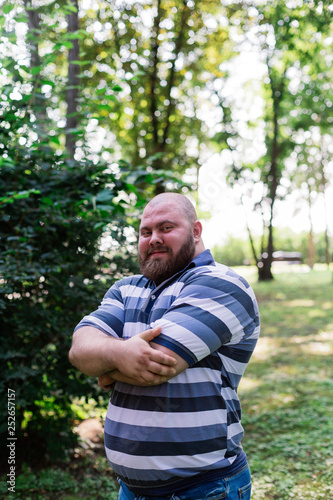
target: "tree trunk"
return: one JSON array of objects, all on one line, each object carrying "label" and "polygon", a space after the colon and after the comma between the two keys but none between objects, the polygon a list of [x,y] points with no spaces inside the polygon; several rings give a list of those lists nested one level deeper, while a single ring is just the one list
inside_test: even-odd
[{"label": "tree trunk", "polygon": [[269,188],[270,212],[270,217],[268,229],[268,241],[266,251],[263,255],[261,260],[258,264],[258,277],[259,281],[269,281],[274,279],[271,269],[273,260],[274,243],[273,238],[273,229],[274,207],[279,182],[278,163],[279,149],[278,145],[279,129],[279,119],[280,103],[282,98],[284,82],[284,75],[279,85],[275,86],[273,81],[273,77],[271,75],[271,87],[273,103],[273,135],[271,151],[271,162],[269,173],[267,177]]},{"label": "tree trunk", "polygon": [[258,264],[258,281],[269,281],[274,279],[274,277],[271,270],[271,264],[268,260],[263,258]]},{"label": "tree trunk", "polygon": [[309,232],[308,239],[308,264],[311,270],[312,269],[314,268],[315,258],[315,250],[314,243],[313,232],[312,227]]},{"label": "tree trunk", "polygon": [[312,212],[312,208],[311,191],[310,186],[308,186],[308,199],[309,213],[309,217],[310,227],[308,237],[308,264],[311,270],[314,266],[315,256],[315,250],[314,246],[313,229]]},{"label": "tree trunk", "polygon": [[325,166],[328,162],[328,154],[326,150],[323,138],[321,142],[322,157],[322,161],[320,164],[320,171],[321,177],[320,182],[322,190],[324,203],[325,233],[325,260],[328,270],[330,265],[331,260],[330,249],[329,235],[328,224],[328,212],[327,208],[326,189],[328,183],[325,172]]},{"label": "tree trunk", "polygon": [[177,60],[180,53],[183,47],[184,43],[184,39],[185,27],[188,19],[190,15],[190,11],[187,5],[186,1],[183,1],[180,24],[177,38],[175,44],[175,49],[174,56],[170,70],[168,80],[166,99],[169,101],[166,112],[166,122],[164,127],[163,138],[163,145],[165,145],[168,138],[169,129],[170,125],[170,117],[172,112],[175,108],[175,102],[171,95],[172,89],[174,84],[175,76],[175,69]]},{"label": "tree trunk", "polygon": [[161,19],[161,0],[158,0],[157,5],[157,12],[156,16],[154,20],[154,24],[152,32],[151,43],[151,53],[152,57],[150,62],[151,68],[151,87],[150,91],[151,95],[150,104],[150,110],[151,118],[153,129],[153,141],[155,146],[157,146],[159,141],[158,130],[157,103],[156,96],[156,92],[158,80],[158,75],[157,77],[158,69],[159,57],[158,53],[159,45],[159,41],[158,37],[160,32],[160,28],[159,26]]},{"label": "tree trunk", "polygon": [[[71,156],[75,155],[76,139],[75,130],[77,129],[78,123],[77,107],[79,87],[79,65],[73,63],[79,59],[79,44],[77,39],[71,40],[73,46],[69,49],[68,56],[68,80],[66,92],[67,111],[66,134],[66,149]],[[79,30],[78,17],[78,0],[70,0],[77,11],[71,13],[68,17],[68,33],[75,33]]]},{"label": "tree trunk", "polygon": [[[28,36],[30,52],[30,69],[35,68],[41,68],[42,62],[39,53],[40,20],[40,18],[38,11],[32,7],[31,0],[24,0],[24,4],[28,20],[28,25],[29,31]],[[45,137],[47,133],[45,124],[47,119],[46,112],[45,102],[41,93],[41,78],[40,71],[39,71],[33,75],[33,86],[34,90],[32,103],[31,102],[39,129],[39,133],[40,137]]]},{"label": "tree trunk", "polygon": [[[250,245],[252,253],[253,258],[258,268],[259,259],[258,258],[257,252],[255,248],[254,241],[251,231],[248,221],[247,217],[245,217],[245,221],[248,234],[249,238]],[[244,208],[243,196],[241,196],[241,203]]]}]

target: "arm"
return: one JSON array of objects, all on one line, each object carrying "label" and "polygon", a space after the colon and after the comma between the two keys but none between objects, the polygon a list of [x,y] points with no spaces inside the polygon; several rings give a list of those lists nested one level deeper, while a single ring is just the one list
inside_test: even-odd
[{"label": "arm", "polygon": [[119,372],[121,376],[133,381],[136,381],[136,385],[156,385],[165,381],[167,377],[175,376],[176,371],[174,367],[176,363],[175,357],[171,356],[159,349],[155,349],[148,344],[161,333],[161,328],[156,328],[148,330],[129,339],[124,340],[105,335],[104,333],[97,329],[92,327],[81,327],[74,333],[72,346],[69,353],[69,360],[76,368],[86,375],[99,377],[108,372]]},{"label": "arm", "polygon": [[176,362],[174,365],[174,372],[159,378],[152,379],[144,383],[140,382],[136,379],[126,376],[118,370],[113,370],[103,374],[98,379],[98,383],[103,389],[108,390],[112,387],[112,384],[116,381],[127,383],[132,385],[143,386],[147,386],[158,385],[165,382],[170,379],[176,376],[190,366],[189,364],[180,356],[169,349],[161,345],[151,342],[150,345],[152,348],[163,353],[168,356],[173,357]]}]

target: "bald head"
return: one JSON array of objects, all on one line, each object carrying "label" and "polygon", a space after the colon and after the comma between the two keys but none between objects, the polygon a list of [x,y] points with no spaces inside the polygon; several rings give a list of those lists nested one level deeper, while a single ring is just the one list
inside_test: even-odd
[{"label": "bald head", "polygon": [[182,212],[187,221],[192,225],[197,219],[197,215],[194,207],[187,197],[181,194],[177,193],[163,193],[156,196],[147,204],[146,209],[152,208],[156,208],[159,204],[166,204],[173,205],[177,209]]}]

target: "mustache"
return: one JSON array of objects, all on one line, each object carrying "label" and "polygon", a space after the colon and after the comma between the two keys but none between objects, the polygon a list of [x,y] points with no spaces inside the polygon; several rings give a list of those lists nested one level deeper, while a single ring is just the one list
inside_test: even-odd
[{"label": "mustache", "polygon": [[170,253],[170,249],[164,246],[157,246],[159,247],[150,248],[147,252],[147,256],[148,256],[157,251],[162,251]]}]

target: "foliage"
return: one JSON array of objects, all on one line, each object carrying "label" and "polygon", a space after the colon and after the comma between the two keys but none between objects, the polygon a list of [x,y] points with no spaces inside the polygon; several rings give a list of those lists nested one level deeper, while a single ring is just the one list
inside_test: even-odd
[{"label": "foliage", "polygon": [[[213,81],[224,76],[220,66],[232,54],[232,46],[227,19],[228,11],[218,0],[203,3],[197,0],[180,2],[160,0],[152,2],[119,2],[112,0],[107,8],[102,4],[97,4],[95,9],[82,9],[84,23],[89,35],[83,43],[88,60],[95,60],[94,64],[84,66],[90,77],[83,92],[88,102],[95,99],[98,112],[91,114],[96,127],[109,128],[110,124],[125,158],[135,165],[141,164],[143,160],[153,156],[152,168],[161,168],[181,172],[190,167],[198,167],[201,162],[205,144],[210,133],[206,114],[201,111],[203,104],[210,113],[213,107],[210,101],[214,95]],[[111,83],[115,78],[120,82],[118,103],[110,101],[109,90]],[[98,32],[94,28],[98,16]]]},{"label": "foliage", "polygon": [[226,242],[223,246],[217,246],[213,248],[212,252],[215,260],[228,266],[242,266],[247,262],[249,265],[251,262],[251,251],[248,242],[241,239],[230,236]]},{"label": "foliage", "polygon": [[[124,193],[132,193],[142,202],[140,194],[127,179],[135,184],[137,177],[156,181],[153,175],[146,172],[130,172],[129,164],[122,164],[123,170],[113,174],[103,162],[69,160],[65,155],[55,155],[51,149],[36,142],[28,148],[19,146],[11,129],[10,135],[5,127],[0,130],[4,152],[1,162],[0,179],[1,192],[5,194],[0,199],[0,266],[2,287],[0,301],[2,317],[1,339],[2,347],[1,357],[5,367],[1,383],[1,394],[6,400],[7,388],[15,389],[17,409],[16,420],[20,436],[26,442],[21,458],[26,460],[37,452],[35,445],[38,441],[38,455],[54,460],[73,444],[75,437],[71,431],[74,415],[70,404],[75,395],[99,395],[96,381],[86,378],[71,367],[67,359],[72,330],[86,312],[95,309],[100,298],[115,279],[121,275],[135,272],[138,266],[133,258],[133,248],[128,245],[124,227],[128,225],[126,209],[130,206]],[[109,241],[107,255],[100,252],[101,238],[108,234]],[[8,101],[11,107],[3,118],[4,125],[15,112],[15,102]],[[1,410],[2,433],[6,430],[6,407]],[[158,177],[158,182],[169,182],[170,176],[162,172]],[[134,207],[131,214],[135,218]],[[5,141],[8,134],[11,140]]]},{"label": "foliage", "polygon": [[[251,44],[263,66],[264,73],[261,92],[262,112],[258,112],[255,119],[248,118],[248,139],[263,139],[263,150],[252,160],[256,151],[252,144],[247,145],[243,138],[236,135],[228,145],[233,154],[230,168],[229,181],[232,185],[236,183],[242,189],[242,200],[261,214],[263,231],[260,248],[253,248],[253,257],[257,262],[259,279],[272,279],[271,265],[274,248],[274,222],[276,201],[287,196],[291,187],[288,172],[298,169],[297,159],[302,144],[307,142],[311,129],[316,128],[317,135],[326,134],[332,127],[331,111],[332,77],[332,19],[329,5],[323,2],[298,2],[292,5],[274,0],[261,3],[248,4],[248,12],[252,14],[245,19],[244,30],[240,38],[242,43]],[[311,160],[305,161],[307,168],[298,171],[299,176],[306,182],[306,171]],[[236,118],[232,118],[233,128],[237,129]],[[264,260],[256,256],[268,255]]]},{"label": "foliage", "polygon": [[[72,500],[80,498],[84,498],[88,500],[102,500],[106,495],[109,500],[116,500],[118,497],[118,486],[113,476],[105,471],[103,465],[86,460],[85,463],[86,469],[81,476],[75,478],[75,471],[71,470],[70,472],[54,467],[49,467],[37,472],[33,471],[29,468],[25,468],[22,474],[17,478],[16,485],[16,493],[15,498],[29,500],[44,500],[48,498],[67,500]],[[0,483],[0,492],[6,500],[6,487],[4,483]]]},{"label": "foliage", "polygon": [[[252,255],[248,240],[246,240],[230,236],[223,246],[215,246],[212,250],[215,260],[231,267],[245,265],[254,264]],[[287,252],[298,252],[302,253],[303,259],[303,263],[310,264],[309,247],[308,243],[309,237],[308,232],[294,233],[291,228],[275,228],[275,249]],[[326,237],[325,233],[317,233],[313,236],[314,250],[314,262],[319,263],[326,263]],[[253,236],[256,248],[260,247],[260,236]]]},{"label": "foliage", "polygon": [[[72,430],[75,415],[71,400],[77,395],[98,397],[99,389],[95,381],[85,377],[70,366],[67,357],[73,328],[87,311],[93,310],[108,287],[120,276],[137,271],[133,231],[131,243],[127,235],[130,223],[135,229],[138,208],[148,199],[143,187],[147,185],[177,188],[184,185],[165,171],[148,172],[143,166],[135,169],[126,161],[108,163],[92,153],[89,137],[85,136],[83,126],[86,122],[82,114],[79,128],[70,129],[64,98],[66,83],[66,55],[72,46],[71,39],[83,35],[77,32],[66,33],[55,21],[64,20],[70,12],[77,12],[74,5],[60,3],[47,6],[42,2],[37,8],[25,1],[26,12],[20,5],[5,8],[8,18],[0,17],[2,31],[1,48],[7,53],[2,61],[0,127],[0,147],[2,154],[0,161],[0,268],[1,284],[0,307],[2,319],[1,332],[3,375],[0,386],[1,396],[6,400],[8,388],[15,390],[17,436],[21,452],[18,461],[55,460],[71,450],[76,440]],[[5,433],[7,429],[7,410],[4,404],[0,412],[1,422],[0,432]],[[73,134],[81,141],[73,159],[73,140],[66,149],[68,134]],[[27,45],[20,46],[22,39],[18,25],[31,27],[26,37]],[[107,245],[107,251],[102,252],[101,247]],[[114,86],[112,96],[118,90]]]},{"label": "foliage", "polygon": [[[115,249],[120,249],[121,242],[125,240],[123,233],[124,205],[120,199],[116,200],[123,182],[107,171],[105,165],[71,161],[55,156],[51,150],[17,148],[15,152],[9,150],[2,162],[0,176],[1,192],[7,194],[1,198],[0,259],[2,288],[0,302],[2,317],[1,339],[2,349],[1,357],[6,366],[1,383],[1,393],[4,398],[8,388],[15,390],[17,408],[16,423],[28,442],[38,442],[39,453],[55,458],[61,454],[65,444],[69,447],[73,415],[70,406],[72,397],[78,394],[96,394],[96,383],[82,376],[71,367],[67,359],[72,329],[86,311],[96,308],[97,298],[119,272],[134,271],[133,258],[125,253],[118,263],[99,254],[98,247],[105,225],[118,220],[118,226],[112,228],[112,236],[118,242]],[[68,441],[58,439],[59,433],[67,436]],[[5,419],[5,408],[2,408],[1,422]],[[2,424],[1,432],[5,431],[6,425]],[[29,445],[25,449],[29,454]]]}]

